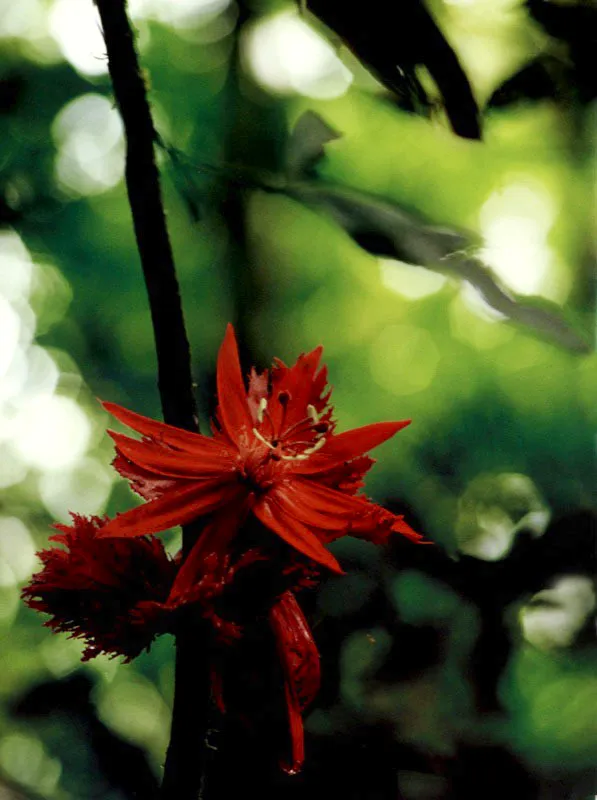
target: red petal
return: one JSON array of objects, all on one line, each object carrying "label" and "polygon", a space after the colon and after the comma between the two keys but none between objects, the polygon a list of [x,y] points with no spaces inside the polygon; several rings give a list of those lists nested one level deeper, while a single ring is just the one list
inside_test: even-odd
[{"label": "red petal", "polygon": [[205,452],[224,451],[222,444],[200,434],[191,432],[154,420],[131,411],[113,403],[100,401],[103,407],[113,416],[121,422],[137,432],[158,442],[162,442],[172,447],[193,452]]},{"label": "red petal", "polygon": [[322,346],[318,346],[312,351],[306,354],[301,354],[294,365],[289,368],[279,361],[272,372],[272,397],[274,401],[270,409],[275,425],[279,425],[283,411],[279,403],[275,402],[280,391],[287,392],[290,399],[287,406],[284,418],[284,430],[303,419],[307,413],[307,405],[311,404],[315,405],[321,394],[322,389],[321,378],[315,380],[315,375],[323,350]]},{"label": "red petal", "polygon": [[300,552],[334,572],[344,574],[336,559],[321,543],[316,535],[295,518],[284,512],[276,502],[269,495],[262,498],[253,508],[253,512],[263,524]]},{"label": "red petal", "polygon": [[365,539],[379,545],[386,544],[392,533],[398,533],[418,543],[429,543],[422,541],[423,536],[412,529],[404,520],[402,516],[397,516],[380,506],[370,502],[369,512],[354,520],[349,533],[354,536]]},{"label": "red petal", "polygon": [[320,665],[319,654],[306,619],[293,593],[287,590],[272,608],[269,615],[270,624],[275,637],[278,654],[283,670],[291,740],[292,763],[284,768],[291,774],[296,774],[301,768],[304,761],[304,738],[302,717],[301,713],[312,701],[318,692],[320,684]]},{"label": "red petal", "polygon": [[[341,507],[337,504],[331,506],[322,502],[311,490],[310,484],[306,481],[295,480],[278,484],[268,495],[271,500],[275,501],[283,513],[288,514],[310,528],[315,527],[321,529],[347,532],[350,525],[350,518],[355,513],[353,507],[347,503]],[[341,495],[349,500],[349,496]]]},{"label": "red petal", "polygon": [[236,340],[232,325],[228,324],[225,336],[219,352],[217,363],[217,387],[220,419],[230,439],[238,446],[248,446],[253,424],[247,401],[247,393],[243,382]]},{"label": "red petal", "polygon": [[116,445],[117,451],[130,461],[156,474],[170,477],[193,478],[207,478],[234,472],[235,465],[229,454],[224,451],[205,454],[191,454],[181,451],[175,451],[160,445],[139,441],[115,432],[108,431]]},{"label": "red petal", "polygon": [[155,500],[181,483],[175,479],[164,479],[134,464],[118,453],[112,463],[115,470],[130,483],[132,489],[138,494],[146,500]]},{"label": "red petal", "polygon": [[399,533],[415,541],[419,541],[423,537],[413,530],[403,519],[366,498],[347,494],[332,488],[307,479],[297,479],[279,485],[268,495],[287,513],[309,528],[317,527],[321,539],[328,543],[343,535],[350,535],[366,539],[378,544],[384,544],[392,533]]},{"label": "red petal", "polygon": [[375,423],[335,435],[329,438],[321,450],[304,461],[297,463],[293,471],[305,474],[309,474],[328,470],[333,468],[342,462],[351,460],[382,444],[393,436],[400,430],[410,424],[411,420],[402,420],[404,421]]},{"label": "red petal", "polygon": [[226,507],[218,512],[206,526],[201,533],[179,571],[171,590],[168,600],[168,604],[174,604],[183,599],[185,594],[192,589],[195,583],[204,571],[204,565],[205,557],[213,553],[222,554],[226,551],[229,543],[236,535],[248,511],[248,499],[245,491],[244,496],[239,495],[237,500],[229,499]]},{"label": "red petal", "polygon": [[159,532],[178,525],[183,525],[198,517],[205,515],[228,503],[239,492],[237,484],[192,481],[180,488],[174,489],[156,499],[118,515],[104,526],[98,534],[98,538],[109,537],[133,537]]}]

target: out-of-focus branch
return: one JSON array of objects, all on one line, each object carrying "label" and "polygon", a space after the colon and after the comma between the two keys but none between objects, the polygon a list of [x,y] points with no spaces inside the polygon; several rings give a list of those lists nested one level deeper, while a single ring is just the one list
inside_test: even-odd
[{"label": "out-of-focus branch", "polygon": [[289,183],[284,192],[296,199],[325,211],[343,227],[355,242],[373,255],[393,258],[465,280],[476,289],[488,305],[514,322],[571,352],[585,354],[592,351],[592,344],[565,319],[559,306],[543,298],[533,297],[522,297],[506,287],[477,254],[480,248],[473,236],[428,224],[389,201],[346,188],[313,181]]},{"label": "out-of-focus branch", "polygon": [[[96,0],[107,49],[109,70],[118,107],[124,123],[126,138],[126,183],[139,253],[148,294],[158,362],[158,383],[165,422],[196,432],[198,427],[191,375],[190,350],[185,328],[179,289],[166,223],[154,150],[156,136],[144,82],[136,52],[133,32],[127,14],[125,0]],[[171,737],[166,761],[162,790],[163,800],[196,800],[201,786],[210,695],[210,686],[205,641],[199,631],[189,630],[178,634],[175,679],[175,690]],[[192,526],[183,528],[183,552],[188,553],[199,531]]]}]

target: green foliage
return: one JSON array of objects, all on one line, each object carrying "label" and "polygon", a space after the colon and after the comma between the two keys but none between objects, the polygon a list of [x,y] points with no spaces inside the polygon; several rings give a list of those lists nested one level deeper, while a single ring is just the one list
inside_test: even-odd
[{"label": "green foliage", "polygon": [[[165,0],[161,18],[147,7],[135,22],[161,143],[158,151],[204,429],[212,403],[215,356],[226,322],[233,319],[253,360],[262,367],[324,343],[340,430],[383,419],[413,418],[413,424],[380,449],[365,491],[377,500],[397,503],[438,546],[401,551],[394,561],[357,542],[336,548],[350,575],[329,580],[316,600],[316,629],[330,678],[311,720],[314,739],[330,740],[378,726],[390,728],[393,743],[447,762],[478,741],[518,754],[537,781],[574,780],[590,766],[596,747],[594,645],[574,641],[568,649],[541,651],[524,642],[514,614],[539,588],[532,575],[510,595],[501,592],[496,613],[513,643],[498,683],[504,707],[490,712],[478,707],[470,666],[496,582],[473,598],[448,570],[432,575],[433,551],[445,552],[484,581],[485,567],[500,569],[532,533],[537,548],[549,516],[595,505],[594,457],[597,375],[594,351],[593,112],[581,41],[558,41],[520,6],[503,16],[504,3],[468,3],[472,29],[463,24],[464,4],[429,3],[469,74],[478,100],[486,103],[482,144],[454,137],[436,109],[425,119],[395,106],[348,53],[340,53],[357,77],[353,87],[331,99],[324,78],[307,97],[304,59],[292,59],[292,36],[268,54],[276,79],[292,67],[296,91],[260,79],[249,35],[275,12],[288,32],[292,3],[256,3],[235,64],[234,10],[226,5],[180,22],[167,19]],[[10,705],[39,682],[63,679],[79,669],[80,645],[51,635],[34,613],[19,604],[18,589],[36,567],[33,550],[46,546],[50,523],[69,512],[112,513],[135,500],[108,467],[112,454],[97,396],[159,417],[152,332],[122,175],[123,145],[107,76],[69,64],[48,14],[55,4],[37,3],[26,26],[0,40],[0,217],[8,229],[0,238],[0,563],[0,628],[5,644],[0,655],[0,780],[51,800],[87,797],[88,774],[103,781],[90,744],[67,719],[17,718]],[[146,751],[156,772],[162,764],[172,686],[172,641],[166,636],[129,667],[102,659],[81,668],[96,681],[93,699],[106,729]],[[400,786],[408,800],[449,791],[441,780],[428,795],[422,772],[413,771]],[[540,56],[550,91],[537,94],[526,68]],[[100,797],[122,797],[107,785]]]}]

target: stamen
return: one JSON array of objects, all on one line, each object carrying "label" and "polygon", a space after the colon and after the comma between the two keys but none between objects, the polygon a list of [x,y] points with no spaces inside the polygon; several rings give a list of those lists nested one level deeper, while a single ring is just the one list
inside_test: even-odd
[{"label": "stamen", "polygon": [[[304,450],[302,453],[293,455],[287,455],[281,454],[280,458],[284,460],[304,460],[308,459],[308,457],[322,448],[326,441],[325,436],[317,441],[314,445]],[[292,442],[292,447],[296,444],[306,444],[306,442]]]},{"label": "stamen", "polygon": [[319,422],[319,416],[316,409],[312,404],[308,404],[306,409],[308,416],[311,420],[314,425]]},{"label": "stamen", "polygon": [[268,409],[264,409],[264,416],[267,420],[269,423],[271,430],[271,434],[273,437],[276,433],[276,429],[274,423],[274,422]]},{"label": "stamen", "polygon": [[283,434],[283,438],[286,439],[291,434],[296,434],[297,430],[302,427],[311,428],[313,424],[311,417],[305,417],[300,420],[289,427]]},{"label": "stamen", "polygon": [[312,447],[308,448],[304,451],[304,455],[308,456],[314,453],[323,447],[326,441],[326,437],[321,437]]},{"label": "stamen", "polygon": [[264,413],[267,408],[267,398],[261,398],[259,403],[259,407],[257,413],[257,421],[261,424],[263,421]]},{"label": "stamen", "polygon": [[269,449],[274,450],[276,449],[270,442],[265,439],[259,431],[255,428],[253,428],[252,431],[258,440],[265,444]]},{"label": "stamen", "polygon": [[282,413],[278,429],[279,433],[283,431],[285,423],[287,411],[291,397],[288,391],[283,390],[278,393],[278,401],[282,407]]}]

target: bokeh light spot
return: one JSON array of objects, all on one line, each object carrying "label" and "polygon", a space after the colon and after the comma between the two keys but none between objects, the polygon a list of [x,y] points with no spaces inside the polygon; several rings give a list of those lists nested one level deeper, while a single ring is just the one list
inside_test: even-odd
[{"label": "bokeh light spot", "polygon": [[550,512],[533,481],[526,475],[518,473],[486,473],[478,476],[469,483],[458,502],[458,515],[456,525],[456,540],[460,551],[470,556],[486,561],[496,561],[505,557],[510,551],[519,532],[525,530],[536,536],[543,535],[550,518]]},{"label": "bokeh light spot", "polygon": [[328,99],[344,94],[352,81],[352,75],[335,53],[333,48],[292,11],[271,17],[255,25],[246,35],[244,43],[244,52],[249,65],[257,80],[267,89],[281,93],[299,93],[313,98]]},{"label": "bokeh light spot", "polygon": [[135,19],[154,19],[169,26],[182,29],[193,26],[207,17],[212,17],[224,11],[230,4],[231,0],[176,0],[176,2],[163,2],[163,0],[130,0],[129,5],[130,14]]},{"label": "bokeh light spot", "polygon": [[68,471],[53,471],[44,473],[40,478],[39,485],[40,496],[48,512],[56,519],[63,522],[70,522],[70,511],[76,509],[77,513],[88,515],[97,515],[103,512],[110,493],[115,473],[105,467],[97,460],[90,458],[86,458],[76,464],[76,468]]},{"label": "bokeh light spot", "polygon": [[86,451],[91,433],[91,425],[84,411],[70,398],[52,395],[40,395],[28,401],[20,410],[15,419],[12,440],[13,447],[25,463],[46,471],[61,470],[74,465]]},{"label": "bokeh light spot", "polygon": [[35,547],[31,536],[26,526],[18,519],[14,517],[0,517],[0,586],[4,587],[13,585],[25,579],[31,574],[35,561]]},{"label": "bokeh light spot", "polygon": [[576,575],[566,575],[557,579],[550,588],[540,591],[520,611],[519,618],[524,637],[531,644],[542,649],[548,649],[566,647],[572,644],[576,636],[586,622],[589,615],[594,611],[596,604],[596,595],[593,581],[588,576]]},{"label": "bokeh light spot", "polygon": [[32,261],[28,251],[21,239],[15,232],[3,229],[0,233],[0,294],[10,301],[18,300],[27,297],[30,286],[32,273]]},{"label": "bokeh light spot", "polygon": [[388,259],[379,259],[379,265],[382,284],[392,291],[409,299],[416,300],[434,294],[444,286],[447,280],[445,276],[422,267],[411,265],[398,260]]},{"label": "bokeh light spot", "polygon": [[480,210],[479,217],[481,232],[486,242],[479,255],[511,289],[524,294],[543,294],[556,299],[565,299],[568,289],[558,270],[554,268],[556,257],[548,242],[548,237],[556,216],[556,205],[552,194],[538,181],[524,178],[514,180],[499,190],[492,193]]},{"label": "bokeh light spot", "polygon": [[372,344],[370,366],[373,378],[380,386],[397,395],[409,395],[426,389],[431,383],[436,373],[440,358],[440,353],[431,335],[421,327],[406,325],[393,325],[384,329]]},{"label": "bokeh light spot", "polygon": [[0,294],[0,379],[5,375],[14,357],[18,347],[20,335],[20,321],[19,317],[10,304]]},{"label": "bokeh light spot", "polygon": [[70,62],[77,71],[86,76],[96,76],[106,74],[108,70],[108,65],[105,44],[102,33],[100,19],[95,4],[88,0],[54,0],[49,16],[49,28],[65,59]]},{"label": "bokeh light spot", "polygon": [[94,92],[79,97],[66,105],[57,115],[52,127],[52,134],[58,146],[55,168],[57,182],[67,192],[76,195],[99,194],[115,186],[122,179],[124,168],[124,141],[122,123],[116,110],[107,98]]}]

